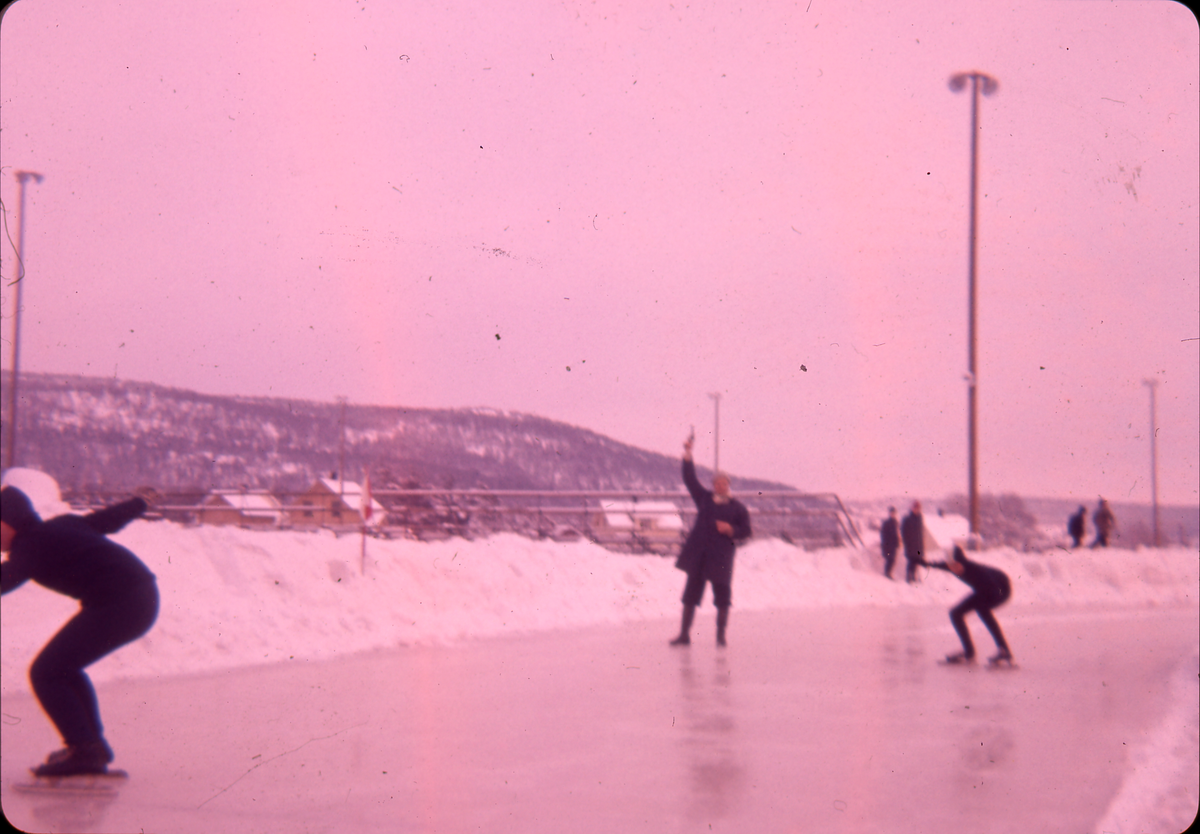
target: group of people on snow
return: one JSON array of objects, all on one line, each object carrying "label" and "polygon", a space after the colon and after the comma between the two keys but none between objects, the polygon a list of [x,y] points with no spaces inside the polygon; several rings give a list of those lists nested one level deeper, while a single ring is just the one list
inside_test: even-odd
[{"label": "group of people on snow", "polygon": [[[1116,524],[1115,516],[1107,500],[1102,498],[1092,516],[1095,538],[1090,547],[1108,547],[1110,539],[1115,530]],[[1086,534],[1086,526],[1087,512],[1084,506],[1080,505],[1075,513],[1071,515],[1068,521],[1068,532],[1073,542],[1072,547],[1076,548],[1080,547]]]},{"label": "group of people on snow", "polygon": [[897,519],[896,507],[889,507],[889,514],[880,527],[881,547],[885,564],[885,577],[892,578],[892,573],[899,547],[903,544],[906,563],[905,577],[907,582],[912,583],[916,581],[916,568],[924,563],[925,535],[924,521],[920,501],[914,501],[909,512],[902,521]]}]

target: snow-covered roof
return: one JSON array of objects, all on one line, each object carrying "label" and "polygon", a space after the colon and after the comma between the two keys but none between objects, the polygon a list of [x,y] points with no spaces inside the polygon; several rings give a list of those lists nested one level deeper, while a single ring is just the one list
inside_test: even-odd
[{"label": "snow-covered roof", "polygon": [[[347,506],[357,511],[361,511],[362,497],[362,485],[349,480],[340,481],[335,478],[318,478],[317,482],[333,495],[339,495]],[[387,509],[372,495],[371,502],[372,513],[370,524],[375,525],[381,524]]]},{"label": "snow-covered roof", "polygon": [[[361,504],[362,488],[361,484],[349,480],[341,481],[331,478],[319,478],[318,482],[324,486],[330,493],[341,496],[347,500],[347,504]],[[377,509],[382,510],[382,505],[372,496],[372,506]]]},{"label": "snow-covered roof", "polygon": [[348,480],[339,480],[335,478],[329,478],[321,477],[317,482],[324,486],[325,489],[334,494],[339,494],[347,496],[360,496],[362,492],[362,486],[358,483]]},{"label": "snow-covered roof", "polygon": [[277,513],[282,508],[280,503],[272,494],[260,492],[246,492],[237,490],[221,489],[215,489],[210,492],[210,497],[219,498],[232,507],[246,514],[268,514]]}]

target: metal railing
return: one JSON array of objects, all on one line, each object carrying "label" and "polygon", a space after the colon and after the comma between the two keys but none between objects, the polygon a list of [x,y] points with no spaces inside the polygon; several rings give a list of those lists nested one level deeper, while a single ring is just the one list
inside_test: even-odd
[{"label": "metal railing", "polygon": [[[536,537],[563,540],[586,538],[609,547],[637,552],[676,553],[696,517],[693,501],[687,492],[643,492],[623,490],[561,490],[439,489],[372,489],[372,498],[382,506],[385,514],[370,527],[371,535],[428,539],[456,536],[473,537],[506,530]],[[147,515],[192,524],[221,523],[257,528],[324,528],[347,532],[362,530],[358,494],[312,496],[300,491],[281,492],[248,489],[220,491],[221,496],[268,498],[270,505],[239,509],[237,501],[223,507],[204,503],[218,493],[178,492],[156,494]],[[756,537],[774,536],[806,546],[865,545],[857,526],[837,494],[788,491],[755,491],[735,496],[748,507]],[[96,509],[126,496],[95,492],[64,497],[79,510]],[[629,524],[613,525],[611,515],[629,515]],[[332,521],[340,513],[346,522]]]}]

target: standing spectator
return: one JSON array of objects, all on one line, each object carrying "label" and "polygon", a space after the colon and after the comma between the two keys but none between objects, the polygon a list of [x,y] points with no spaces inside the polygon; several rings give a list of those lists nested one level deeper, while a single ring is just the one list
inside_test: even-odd
[{"label": "standing spectator", "polygon": [[892,572],[900,542],[899,527],[896,508],[893,506],[888,508],[889,516],[882,523],[880,530],[881,549],[885,564],[884,574],[887,578],[892,579]]},{"label": "standing spectator", "polygon": [[1112,533],[1115,527],[1115,517],[1106,499],[1101,498],[1097,509],[1093,515],[1093,522],[1096,532],[1096,537],[1091,547],[1107,547]]},{"label": "standing spectator", "polygon": [[913,584],[916,580],[916,567],[924,562],[924,525],[921,504],[919,500],[913,502],[910,510],[901,523],[900,533],[904,548],[906,561],[906,581]]},{"label": "standing spectator", "polygon": [[691,628],[696,607],[701,603],[706,583],[712,584],[714,604],[717,608],[717,646],[726,646],[726,630],[731,602],[731,585],[736,543],[751,536],[749,514],[745,506],[731,497],[729,478],[721,473],[714,474],[712,492],[701,487],[696,475],[692,455],[693,437],[685,441],[682,468],[683,479],[697,507],[697,515],[693,528],[683,546],[675,566],[688,574],[682,599],[683,607],[681,631],[670,645],[689,645]]},{"label": "standing spectator", "polygon": [[1070,516],[1068,523],[1068,531],[1073,541],[1072,548],[1079,548],[1085,535],[1086,516],[1087,514],[1085,506],[1080,505],[1076,513]]}]

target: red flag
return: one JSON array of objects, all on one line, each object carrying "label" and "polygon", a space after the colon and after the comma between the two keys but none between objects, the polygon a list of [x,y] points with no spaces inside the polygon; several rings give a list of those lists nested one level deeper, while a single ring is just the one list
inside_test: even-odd
[{"label": "red flag", "polygon": [[369,522],[372,516],[373,511],[369,469],[366,473],[362,490],[362,496],[361,513],[364,523]]}]

